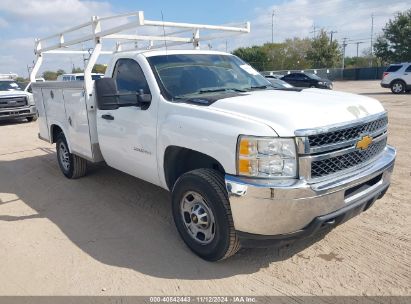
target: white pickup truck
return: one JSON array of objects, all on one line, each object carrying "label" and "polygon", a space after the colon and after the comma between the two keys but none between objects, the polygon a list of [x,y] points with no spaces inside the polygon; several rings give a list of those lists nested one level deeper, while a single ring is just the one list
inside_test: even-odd
[{"label": "white pickup truck", "polygon": [[191,250],[206,260],[215,261],[229,257],[238,251],[240,247],[280,245],[310,236],[325,228],[337,225],[369,208],[377,199],[382,197],[389,186],[396,153],[395,149],[387,145],[387,113],[376,99],[346,93],[313,89],[273,89],[268,81],[250,66],[237,57],[223,52],[195,50],[166,50],[115,51],[103,79],[87,82],[87,68],[85,82],[46,82],[33,84],[34,97],[39,111],[40,138],[56,144],[57,159],[63,174],[69,178],[78,178],[86,174],[87,162],[105,161],[109,166],[159,186],[172,192],[172,212],[178,232]]},{"label": "white pickup truck", "polygon": [[8,76],[11,74],[0,74],[0,120],[20,119],[25,118],[30,122],[37,119],[37,111],[34,102],[32,94],[26,91],[22,90],[17,82],[13,78],[15,77]]}]

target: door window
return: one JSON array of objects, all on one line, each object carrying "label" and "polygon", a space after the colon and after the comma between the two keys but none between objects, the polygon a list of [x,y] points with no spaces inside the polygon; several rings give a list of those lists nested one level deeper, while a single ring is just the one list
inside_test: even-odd
[{"label": "door window", "polygon": [[411,72],[411,65],[409,65],[407,69],[406,68],[405,72]]},{"label": "door window", "polygon": [[116,81],[117,89],[121,95],[119,97],[119,103],[130,103],[135,102],[138,93],[142,90],[144,94],[150,94],[149,87],[143,72],[139,64],[135,60],[131,59],[119,59],[116,64],[113,75],[113,77]]}]

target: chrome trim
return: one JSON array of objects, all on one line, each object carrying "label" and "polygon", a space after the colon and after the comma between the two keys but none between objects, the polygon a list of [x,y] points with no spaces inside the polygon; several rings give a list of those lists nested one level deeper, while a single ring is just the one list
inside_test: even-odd
[{"label": "chrome trim", "polygon": [[[343,174],[333,178],[329,178],[325,181],[311,184],[304,180],[283,181],[283,184],[279,181],[252,179],[229,175],[225,176],[226,187],[229,197],[235,229],[244,232],[263,235],[275,235],[295,232],[307,226],[314,218],[331,213],[362,200],[374,200],[380,196],[390,184],[390,180],[396,156],[396,150],[388,145],[382,154],[372,163],[360,170]],[[382,179],[374,185],[351,197],[345,197],[345,191],[351,188],[366,182],[382,173]]]},{"label": "chrome trim", "polygon": [[[350,147],[331,152],[315,155],[301,156],[300,159],[309,159],[312,161],[316,161],[331,158],[338,156],[340,156],[358,150],[354,144]],[[372,143],[373,144],[377,143],[387,138],[387,133],[385,133],[380,136],[375,138],[373,138]]]},{"label": "chrome trim", "polygon": [[295,133],[296,136],[306,136],[317,135],[319,134],[332,132],[348,128],[350,128],[382,118],[386,116],[387,116],[387,112],[385,110],[384,112],[368,116],[362,119],[345,122],[331,125],[315,128],[303,129],[296,130]]},{"label": "chrome trim", "polygon": [[[299,157],[300,178],[307,180],[310,183],[314,183],[334,178],[334,177],[350,172],[358,170],[366,166],[372,162],[377,158],[381,156],[387,148],[387,147],[379,154],[378,154],[369,160],[361,163],[357,165],[351,167],[328,175],[316,178],[311,178],[311,172],[312,162],[315,161],[332,158],[353,152],[357,150],[355,146],[349,148],[325,154],[310,156]],[[373,144],[378,142],[387,138],[386,132],[384,135],[377,138],[373,143]]]},{"label": "chrome trim", "polygon": [[[359,140],[361,139],[361,136],[358,136],[357,138],[350,140],[333,144],[328,145],[324,145],[317,147],[309,147],[309,152],[307,153],[319,153],[338,149],[349,146],[354,144]],[[365,135],[369,135],[375,139],[382,135],[386,134],[387,130],[387,126],[385,127],[377,130],[371,133]],[[309,142],[308,139],[307,142]]]}]

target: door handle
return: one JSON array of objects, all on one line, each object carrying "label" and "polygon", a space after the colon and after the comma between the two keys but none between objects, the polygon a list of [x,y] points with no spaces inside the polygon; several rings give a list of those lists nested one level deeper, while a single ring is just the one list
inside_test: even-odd
[{"label": "door handle", "polygon": [[101,116],[103,119],[110,120],[114,120],[114,117],[110,114],[104,114]]}]

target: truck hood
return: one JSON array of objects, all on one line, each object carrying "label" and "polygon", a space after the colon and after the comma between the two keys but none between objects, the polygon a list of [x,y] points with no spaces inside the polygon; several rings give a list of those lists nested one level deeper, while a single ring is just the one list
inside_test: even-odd
[{"label": "truck hood", "polygon": [[316,89],[306,89],[299,92],[293,91],[269,90],[255,91],[237,96],[221,99],[213,103],[210,108],[255,120],[269,125],[278,135],[283,137],[294,136],[294,131],[299,129],[316,128],[352,121],[371,115],[383,112],[384,108],[379,101],[368,97],[335,91]]},{"label": "truck hood", "polygon": [[0,91],[0,97],[6,97],[6,96],[10,97],[14,96],[12,97],[21,96],[27,96],[31,95],[30,93],[23,91]]}]

